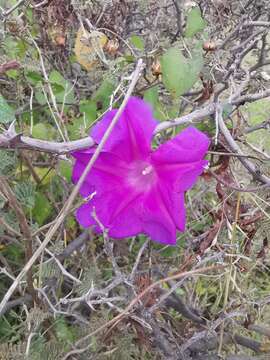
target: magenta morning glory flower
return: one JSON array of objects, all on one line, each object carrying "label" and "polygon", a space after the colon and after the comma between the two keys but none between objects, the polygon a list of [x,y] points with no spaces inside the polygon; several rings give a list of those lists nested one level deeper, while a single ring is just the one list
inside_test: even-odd
[{"label": "magenta morning glory flower", "polygon": [[[148,235],[152,240],[166,244],[176,244],[176,230],[184,231],[185,223],[184,192],[191,188],[208,163],[204,158],[209,145],[209,138],[194,127],[188,127],[175,137],[160,146],[155,151],[151,147],[151,142],[154,130],[158,123],[153,117],[150,106],[141,99],[133,97],[129,100],[125,109],[113,130],[101,153],[80,189],[80,193],[85,199],[95,192],[94,197],[79,208],[76,214],[78,222],[85,228],[92,226],[97,232],[101,232],[96,220],[102,224],[112,238],[121,238],[133,236],[140,233]],[[74,166],[72,179],[76,184],[95,150],[91,148],[86,150],[73,152],[76,161]],[[107,112],[100,122],[92,128],[91,135],[97,144],[100,142],[108,126],[112,120],[117,110],[112,110]]]}]

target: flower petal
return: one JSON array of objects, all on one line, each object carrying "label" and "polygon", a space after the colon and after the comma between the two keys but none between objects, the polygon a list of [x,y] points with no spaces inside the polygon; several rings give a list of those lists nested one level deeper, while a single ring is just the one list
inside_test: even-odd
[{"label": "flower petal", "polygon": [[[78,182],[85,168],[85,165],[81,162],[77,160],[74,165],[72,175],[72,181],[75,185]],[[83,183],[80,188],[80,192],[81,196],[86,197],[93,193],[95,190],[95,188],[91,182],[89,183],[86,176],[86,178],[85,181]]]},{"label": "flower petal", "polygon": [[176,225],[174,221],[174,216],[171,211],[172,209],[168,201],[164,201],[164,198],[158,186],[157,186],[144,196],[143,203],[142,221],[143,227],[143,232],[150,236],[152,240],[156,241],[160,243],[174,245],[176,242]]},{"label": "flower petal", "polygon": [[184,129],[181,133],[172,139],[163,144],[154,152],[152,156],[153,160],[157,163],[184,163],[195,162],[200,160],[204,157],[206,152],[208,149],[210,142],[209,138],[205,134],[193,127],[189,127]]},{"label": "flower petal", "polygon": [[165,185],[171,189],[171,191],[178,192],[184,192],[191,188],[197,180],[198,176],[202,174],[205,168],[208,164],[208,160],[199,160],[201,161],[192,162],[184,164],[171,163],[165,164],[155,164],[155,169],[158,176],[160,182]]},{"label": "flower petal", "polygon": [[76,218],[79,223],[82,227],[87,228],[96,224],[95,220],[92,218],[91,214],[93,210],[92,201],[91,199],[90,201],[80,206],[76,212]]},{"label": "flower petal", "polygon": [[169,189],[164,186],[163,188],[162,186],[162,197],[165,204],[178,230],[183,231],[185,231],[186,216],[184,200],[184,193],[182,192],[175,192],[170,189]]},{"label": "flower petal", "polygon": [[[109,236],[116,238],[120,238],[133,236],[143,231],[142,230],[141,221],[137,215],[136,210],[140,204],[138,200],[138,195],[130,192],[124,198],[123,193],[118,188],[118,192],[106,192],[99,196],[96,196],[86,204],[80,207],[77,212],[77,219],[83,227],[87,227],[94,225],[96,231],[101,232],[98,222],[100,222],[105,229],[109,230]],[[98,223],[96,220],[97,217]]]},{"label": "flower petal", "polygon": [[[100,154],[98,158],[94,164],[90,172],[87,176],[80,189],[81,195],[85,197],[90,195],[95,190],[98,194],[108,191],[113,191],[117,188],[123,188],[123,184],[124,180],[127,176],[129,170],[128,168],[128,164],[126,163],[118,157],[112,154],[104,152]],[[92,152],[77,152],[72,154],[77,159],[73,168],[72,181],[75,183],[77,183],[89,161],[92,156]]]},{"label": "flower petal", "polygon": [[[149,156],[149,152],[151,151],[151,141],[155,127],[157,126],[157,122],[153,117],[151,107],[142,100],[131,96],[120,118],[112,131],[112,132],[103,149],[104,151],[108,151],[113,153],[128,161],[131,161],[135,159],[143,159]],[[91,132],[91,135],[97,143],[99,143],[117,111],[118,110],[111,110],[105,114],[101,121],[94,126]]]}]

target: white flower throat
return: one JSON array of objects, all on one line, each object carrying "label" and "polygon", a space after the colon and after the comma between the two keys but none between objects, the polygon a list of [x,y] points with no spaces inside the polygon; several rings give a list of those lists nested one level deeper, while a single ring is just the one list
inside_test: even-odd
[{"label": "white flower throat", "polygon": [[151,173],[153,169],[152,165],[149,165],[143,169],[142,174],[143,175],[147,175]]}]

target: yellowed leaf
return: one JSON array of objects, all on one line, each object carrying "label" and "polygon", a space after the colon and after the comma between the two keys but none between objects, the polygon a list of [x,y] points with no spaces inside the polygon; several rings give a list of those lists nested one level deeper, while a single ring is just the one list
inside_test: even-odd
[{"label": "yellowed leaf", "polygon": [[77,33],[74,50],[78,63],[88,71],[97,65],[99,60],[106,61],[103,51],[103,49],[108,40],[107,36],[101,32],[97,31],[93,31],[90,33],[86,31],[82,26]]}]

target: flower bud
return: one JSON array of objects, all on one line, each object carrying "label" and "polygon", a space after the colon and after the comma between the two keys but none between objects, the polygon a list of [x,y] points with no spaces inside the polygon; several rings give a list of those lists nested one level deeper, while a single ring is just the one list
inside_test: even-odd
[{"label": "flower bud", "polygon": [[111,55],[115,55],[117,52],[119,48],[119,43],[118,39],[110,39],[105,46],[104,50]]},{"label": "flower bud", "polygon": [[162,74],[161,67],[161,65],[159,61],[158,60],[154,60],[153,64],[152,62],[151,70],[153,75],[157,77]]},{"label": "flower bud", "polygon": [[217,46],[215,42],[211,41],[207,41],[203,43],[203,49],[208,52],[210,52],[215,51]]}]

